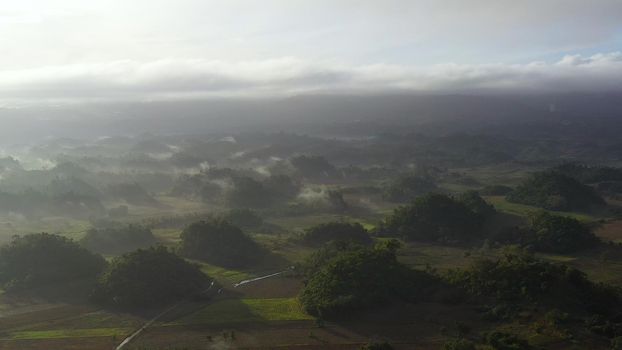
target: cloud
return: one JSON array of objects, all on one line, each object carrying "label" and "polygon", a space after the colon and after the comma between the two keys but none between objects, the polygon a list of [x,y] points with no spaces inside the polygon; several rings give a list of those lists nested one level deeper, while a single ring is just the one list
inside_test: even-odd
[{"label": "cloud", "polygon": [[285,96],[295,94],[326,92],[361,93],[381,93],[395,91],[444,93],[529,93],[552,92],[622,92],[622,53],[614,52],[590,56],[568,55],[554,63],[538,62],[523,64],[442,64],[423,66],[386,64],[348,65],[329,61],[314,62],[296,58],[285,58],[240,62],[233,62],[197,59],[175,59],[141,62],[127,60],[102,63],[75,64],[28,69],[0,71],[0,95],[4,100],[37,101],[127,100],[226,96]]}]

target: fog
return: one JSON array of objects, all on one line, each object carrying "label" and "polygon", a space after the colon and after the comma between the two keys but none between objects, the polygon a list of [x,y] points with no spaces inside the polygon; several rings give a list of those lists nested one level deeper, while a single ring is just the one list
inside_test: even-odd
[{"label": "fog", "polygon": [[0,251],[0,349],[337,349],[370,350],[580,349],[613,350],[622,348],[622,139],[622,2],[614,0],[434,0],[264,0],[134,0],[130,1],[26,0],[5,2],[0,8]]}]

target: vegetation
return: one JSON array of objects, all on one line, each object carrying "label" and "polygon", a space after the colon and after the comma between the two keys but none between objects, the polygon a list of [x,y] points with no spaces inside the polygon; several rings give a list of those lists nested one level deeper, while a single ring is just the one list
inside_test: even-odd
[{"label": "vegetation", "polygon": [[328,162],[324,157],[320,156],[314,156],[300,155],[290,159],[291,164],[295,167],[299,174],[305,177],[313,179],[326,178],[330,177],[335,175],[336,169],[333,165]]},{"label": "vegetation", "polygon": [[603,166],[593,166],[577,163],[564,163],[555,167],[554,170],[574,178],[578,181],[588,184],[611,181],[622,181],[622,169],[618,168]]},{"label": "vegetation", "polygon": [[163,306],[179,300],[186,297],[198,294],[209,285],[210,279],[196,266],[187,262],[164,247],[159,246],[146,249],[140,249],[114,259],[99,279],[98,283],[93,293],[93,300],[109,307],[125,309],[137,309]]},{"label": "vegetation", "polygon": [[77,280],[94,279],[102,270],[105,266],[105,261],[101,256],[93,254],[81,247],[76,242],[60,236],[43,233],[14,237],[10,243],[0,248],[0,284],[5,290],[14,291],[24,291],[49,285],[57,285]]},{"label": "vegetation", "polygon": [[424,176],[411,175],[402,176],[388,184],[384,190],[383,197],[389,201],[398,202],[405,202],[410,201],[424,194],[437,191],[439,189],[431,178]]},{"label": "vegetation", "polygon": [[529,230],[533,235],[533,239],[532,243],[535,249],[543,252],[568,253],[579,251],[588,248],[593,247],[598,241],[597,237],[593,234],[587,225],[574,218],[564,216],[554,215],[544,211],[540,211],[529,215],[530,223]]},{"label": "vegetation", "polygon": [[262,254],[262,250],[254,240],[242,232],[242,230],[223,219],[219,218],[209,220],[196,222],[190,225],[183,230],[180,236],[181,240],[181,245],[180,250],[183,255],[189,258],[202,260],[213,264],[230,267],[245,266],[255,261]]},{"label": "vegetation", "polygon": [[321,245],[331,241],[348,241],[363,244],[369,244],[373,242],[367,231],[360,223],[336,222],[329,222],[316,225],[307,229],[303,236],[303,243],[310,245]]},{"label": "vegetation", "polygon": [[620,300],[616,291],[608,287],[591,282],[583,272],[570,267],[539,260],[527,253],[506,253],[503,257],[497,260],[485,259],[478,260],[468,269],[450,271],[446,277],[449,282],[462,288],[474,296],[482,296],[491,298],[495,304],[511,303],[516,306],[532,303],[552,309],[566,310],[585,314],[595,313],[608,315],[615,312],[619,306]]},{"label": "vegetation", "polygon": [[422,241],[455,242],[467,242],[482,236],[482,228],[485,218],[492,210],[475,192],[464,196],[466,203],[441,194],[429,194],[418,198],[409,205],[399,207],[381,223],[378,229],[382,235],[396,235],[409,240]]},{"label": "vegetation", "polygon": [[242,228],[255,228],[260,227],[263,223],[263,219],[254,211],[250,209],[246,208],[236,208],[232,209],[226,214],[225,219],[231,223]]},{"label": "vegetation", "polygon": [[501,185],[488,185],[479,190],[478,192],[483,195],[490,196],[504,196],[508,194],[513,191],[513,188],[509,186]]},{"label": "vegetation", "polygon": [[594,208],[605,204],[604,200],[596,193],[594,189],[581,183],[573,178],[556,171],[546,171],[533,174],[513,191],[509,193],[506,197],[508,201],[518,203],[536,206],[546,209],[564,211],[588,211]]},{"label": "vegetation", "polygon": [[156,239],[151,230],[143,226],[131,225],[123,226],[100,228],[90,228],[80,242],[81,245],[92,251],[105,254],[116,254],[128,252],[140,248],[148,247],[156,243]]},{"label": "vegetation", "polygon": [[358,311],[379,306],[392,301],[413,301],[424,300],[429,294],[431,289],[438,287],[438,282],[431,276],[425,273],[412,270],[397,261],[394,248],[386,246],[381,246],[373,248],[353,247],[349,249],[342,249],[337,255],[327,259],[327,255],[322,253],[321,258],[313,257],[310,262],[314,267],[307,270],[315,272],[306,275],[307,281],[299,296],[301,302],[305,310],[311,314],[321,317],[332,318],[345,315],[349,312]]}]

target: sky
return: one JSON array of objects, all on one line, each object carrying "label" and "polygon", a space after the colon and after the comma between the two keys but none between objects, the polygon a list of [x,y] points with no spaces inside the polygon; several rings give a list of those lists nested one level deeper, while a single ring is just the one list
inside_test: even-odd
[{"label": "sky", "polygon": [[99,0],[0,0],[0,104],[57,101],[136,100],[242,96],[285,96],[309,93],[383,93],[397,91],[444,93],[463,93],[622,92],[622,0],[612,0],[261,0]]}]

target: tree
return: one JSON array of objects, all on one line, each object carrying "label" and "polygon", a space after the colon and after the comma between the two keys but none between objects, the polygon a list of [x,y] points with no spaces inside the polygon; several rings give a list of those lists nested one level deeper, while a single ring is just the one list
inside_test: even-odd
[{"label": "tree", "polygon": [[589,210],[595,207],[606,205],[604,200],[596,193],[594,189],[581,183],[573,178],[556,171],[546,171],[533,174],[514,190],[506,196],[508,201],[518,203],[530,205],[552,210],[564,210],[568,211],[577,210]]},{"label": "tree", "polygon": [[389,201],[398,202],[405,202],[414,200],[417,197],[432,192],[437,191],[438,188],[430,177],[411,175],[405,175],[407,176],[402,176],[389,184],[384,190],[383,197]]},{"label": "tree", "polygon": [[60,236],[44,233],[13,237],[11,243],[0,248],[0,285],[9,291],[20,290],[93,278],[99,274],[105,266],[106,262],[101,256],[94,254],[79,246],[76,242]]},{"label": "tree", "polygon": [[303,236],[303,243],[311,245],[320,245],[332,241],[350,241],[362,244],[369,244],[373,242],[367,231],[360,223],[336,222],[329,222],[316,225],[311,227],[306,230]]},{"label": "tree", "polygon": [[163,246],[144,249],[140,249],[116,258],[112,262],[99,279],[93,294],[93,300],[105,306],[124,309],[136,309],[163,306],[190,296],[198,294],[208,286],[210,279],[197,267],[171,252]]},{"label": "tree", "polygon": [[598,241],[597,237],[591,232],[590,228],[578,220],[570,217],[551,214],[545,211],[540,211],[529,214],[530,225],[530,229],[533,234],[533,245],[535,249],[543,252],[566,253],[582,250],[594,246]]},{"label": "tree", "polygon": [[221,218],[217,218],[206,221],[202,221],[196,222],[190,225],[183,230],[180,236],[181,240],[181,252],[184,256],[195,259],[203,260],[210,263],[223,266],[243,266],[253,262],[259,257],[262,251],[256,242],[242,232],[242,230],[236,226]]},{"label": "tree", "polygon": [[242,176],[242,177],[233,177],[233,188],[227,193],[227,199],[232,206],[243,207],[250,207],[254,208],[258,207],[262,207],[270,204],[269,194],[264,185],[260,182],[250,177]]},{"label": "tree", "polygon": [[227,221],[233,224],[243,228],[255,228],[260,227],[263,223],[263,219],[254,211],[250,209],[246,208],[236,208],[230,210],[225,217]]},{"label": "tree", "polygon": [[620,304],[620,299],[617,291],[609,287],[591,282],[583,272],[561,264],[555,264],[538,259],[531,255],[523,252],[507,253],[500,259],[482,259],[475,262],[467,269],[458,269],[449,271],[446,275],[447,281],[462,288],[474,296],[491,298],[497,304],[508,303],[516,307],[527,304],[535,304],[557,309],[589,312],[602,314],[615,313]]},{"label": "tree", "polygon": [[479,235],[483,222],[483,218],[471,210],[463,203],[445,195],[439,194],[429,194],[418,198],[410,204],[396,208],[392,215],[388,216],[379,227],[380,233],[390,235],[398,235],[410,240],[427,241],[452,241],[463,242],[471,240]]},{"label": "tree", "polygon": [[80,243],[89,250],[101,253],[110,254],[115,254],[127,252],[140,248],[148,247],[156,243],[156,239],[151,230],[145,227],[138,225],[126,225],[128,226],[100,228],[92,228],[88,230],[85,236],[81,239]]},{"label": "tree", "polygon": [[335,318],[354,311],[358,311],[379,306],[389,302],[400,300],[405,301],[423,299],[439,286],[436,279],[424,272],[411,270],[397,261],[394,250],[380,248],[353,247],[341,250],[330,258],[324,254],[319,258],[314,256],[310,263],[316,266],[307,270],[307,280],[304,287],[300,293],[299,298],[305,310],[311,314],[329,318]]},{"label": "tree", "polygon": [[301,155],[290,159],[290,162],[303,177],[312,178],[325,178],[330,177],[335,175],[336,171],[335,167],[327,161],[324,157],[320,156],[313,156]]}]

